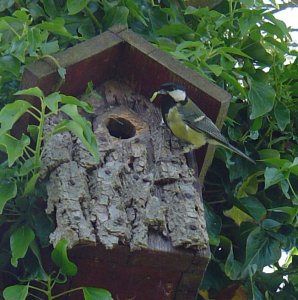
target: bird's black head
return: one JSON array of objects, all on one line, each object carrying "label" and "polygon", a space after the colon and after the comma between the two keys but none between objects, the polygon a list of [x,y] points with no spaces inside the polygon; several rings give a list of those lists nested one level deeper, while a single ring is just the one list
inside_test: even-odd
[{"label": "bird's black head", "polygon": [[165,83],[161,85],[161,89],[153,94],[151,101],[154,101],[157,95],[167,95],[171,97],[173,101],[177,102],[175,103],[183,102],[187,100],[187,97],[185,89],[183,86],[177,83],[169,82],[171,83]]},{"label": "bird's black head", "polygon": [[169,92],[177,90],[180,90],[185,92],[185,87],[179,84],[180,83],[168,82],[170,83],[165,83],[161,85],[161,90],[164,90]]}]

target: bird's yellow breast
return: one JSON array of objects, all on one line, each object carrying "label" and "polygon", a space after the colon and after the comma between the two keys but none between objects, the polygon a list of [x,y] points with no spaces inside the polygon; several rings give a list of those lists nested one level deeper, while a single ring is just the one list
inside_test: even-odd
[{"label": "bird's yellow breast", "polygon": [[206,144],[206,139],[205,134],[202,133],[194,130],[184,123],[182,118],[176,107],[172,107],[169,111],[167,115],[167,121],[168,125],[172,132],[176,137],[196,146],[198,148]]}]

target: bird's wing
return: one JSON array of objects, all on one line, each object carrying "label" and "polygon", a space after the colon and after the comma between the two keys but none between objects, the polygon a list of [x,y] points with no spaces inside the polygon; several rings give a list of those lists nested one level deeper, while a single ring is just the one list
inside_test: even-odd
[{"label": "bird's wing", "polygon": [[203,132],[205,133],[207,138],[212,139],[220,143],[220,144],[229,145],[229,143],[216,126],[211,120],[211,119],[206,116],[193,102],[189,101],[188,100],[188,104],[182,105],[178,107],[178,111],[182,117],[182,118],[187,125],[194,130]]}]

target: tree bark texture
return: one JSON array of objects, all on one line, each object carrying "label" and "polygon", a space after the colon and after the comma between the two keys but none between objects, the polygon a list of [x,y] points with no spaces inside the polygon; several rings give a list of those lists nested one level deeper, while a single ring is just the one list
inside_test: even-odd
[{"label": "tree bark texture", "polygon": [[[207,248],[208,242],[202,201],[195,173],[188,165],[179,142],[161,122],[161,115],[159,109],[153,106],[149,101],[126,85],[116,81],[107,81],[97,89],[103,100],[99,100],[93,95],[83,95],[84,99],[94,106],[94,115],[85,116],[91,121],[98,144],[100,156],[100,163],[96,164],[81,142],[68,132],[55,135],[49,138],[45,145],[43,161],[43,177],[47,182],[47,213],[55,213],[57,226],[50,238],[54,245],[62,238],[69,240],[71,247],[77,244],[99,243],[110,249],[117,245],[127,245],[133,250],[148,248],[152,237],[159,236],[171,242],[171,246],[199,250]],[[47,121],[46,131],[50,131],[59,118],[56,117]]]}]

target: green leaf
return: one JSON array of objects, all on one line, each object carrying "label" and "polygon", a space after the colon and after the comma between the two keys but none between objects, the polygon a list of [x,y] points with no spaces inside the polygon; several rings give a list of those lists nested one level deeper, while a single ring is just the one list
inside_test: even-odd
[{"label": "green leaf", "polygon": [[88,0],[67,0],[67,8],[69,12],[69,15],[73,15],[76,14],[82,10],[87,6],[88,2]]},{"label": "green leaf", "polygon": [[26,196],[30,195],[34,190],[36,185],[36,183],[39,178],[40,175],[41,174],[37,173],[33,175],[32,176],[29,180],[25,185],[25,187],[23,195]]},{"label": "green leaf", "polygon": [[230,47],[221,47],[215,50],[222,55],[226,54],[224,53],[229,53],[244,57],[251,59],[251,57],[239,49],[238,48]]},{"label": "green leaf", "polygon": [[239,279],[239,275],[240,275],[242,269],[242,265],[236,260],[235,260],[234,256],[233,249],[232,245],[231,245],[229,254],[227,258],[225,263],[224,268],[226,274],[231,280],[235,280]]},{"label": "green leaf", "polygon": [[233,87],[240,92],[240,93],[245,99],[247,96],[245,89],[244,89],[236,78],[230,74],[224,71],[220,74],[220,78],[221,77],[225,80]]},{"label": "green leaf", "polygon": [[84,299],[87,300],[113,300],[112,296],[110,292],[106,290],[101,288],[85,287],[83,289]]},{"label": "green leaf", "polygon": [[295,218],[297,217],[298,213],[298,207],[282,206],[284,207],[278,207],[270,209],[267,210],[279,213],[283,213],[288,215],[288,218],[287,223],[292,224]]},{"label": "green leaf", "polygon": [[10,239],[10,246],[12,255],[11,260],[11,264],[15,267],[17,267],[18,263],[18,259],[22,258],[26,255],[28,248],[30,244],[34,239],[35,235],[33,231],[30,227],[26,225],[22,225],[22,226],[18,228],[11,234]]},{"label": "green leaf", "polygon": [[5,300],[24,300],[27,298],[29,287],[28,285],[12,285],[14,286],[10,286],[4,289],[3,294]]},{"label": "green leaf", "polygon": [[239,187],[238,191],[237,192],[236,197],[239,199],[247,196],[250,195],[256,194],[258,190],[258,178],[261,174],[262,176],[262,172],[256,172],[245,179]]},{"label": "green leaf", "polygon": [[95,136],[94,135],[91,131],[91,129],[86,129],[90,126],[88,125],[82,127],[78,122],[71,120],[64,120],[58,124],[54,129],[54,134],[66,131],[70,131],[81,140],[81,141],[94,158],[96,162],[99,162],[99,157],[98,148]]},{"label": "green leaf", "polygon": [[15,182],[4,182],[0,183],[0,214],[2,214],[3,210],[4,207],[8,200],[12,199],[16,196],[17,192],[17,186]]},{"label": "green leaf", "polygon": [[[291,39],[290,31],[287,27],[287,26],[284,21],[277,19],[272,13],[268,12],[264,14],[264,17],[274,24],[281,32],[280,37],[282,39],[286,36],[290,41]],[[273,33],[276,34],[277,32],[275,29]]]},{"label": "green leaf", "polygon": [[267,211],[263,204],[255,197],[249,196],[251,197],[246,197],[238,200],[241,205],[249,215],[251,215],[256,221],[260,221],[266,216],[267,212]]},{"label": "green leaf", "polygon": [[265,219],[264,221],[263,219],[262,226],[264,229],[272,231],[273,230],[279,230],[282,225],[281,223],[276,221],[277,220],[269,219]]},{"label": "green leaf", "polygon": [[52,219],[43,211],[39,211],[31,215],[31,220],[33,228],[38,239],[40,243],[42,248],[49,246],[49,237],[51,233],[55,230],[55,225]]},{"label": "green leaf", "polygon": [[23,134],[21,140],[19,140],[7,134],[5,135],[0,135],[0,151],[3,151],[7,153],[9,166],[10,167],[14,164],[16,160],[22,156],[25,148],[27,146],[30,144],[30,138],[27,136]]},{"label": "green leaf", "polygon": [[147,22],[148,20],[144,15],[142,11],[142,7],[138,5],[137,4],[134,0],[125,0],[124,2],[126,7],[129,9],[129,14],[142,23],[143,23],[144,26],[147,26]]},{"label": "green leaf", "polygon": [[58,69],[58,73],[60,77],[64,80],[65,80],[66,73],[66,69],[62,67],[59,67]]},{"label": "green leaf", "polygon": [[269,236],[266,232],[257,227],[250,233],[247,239],[246,248],[246,256],[245,261],[244,268],[242,272],[241,278],[244,278],[249,275],[250,272],[254,273],[258,270],[262,269],[266,266],[275,263],[280,258],[281,252],[280,247],[280,243],[274,239]]},{"label": "green leaf", "polygon": [[212,209],[207,205],[204,205],[204,213],[206,221],[207,230],[209,239],[209,244],[213,245],[218,246],[218,245],[220,241],[219,236],[222,226],[222,221],[220,217],[214,213]]},{"label": "green leaf", "polygon": [[2,76],[7,74],[4,73],[8,72],[14,76],[16,78],[18,78],[20,76],[21,68],[21,64],[19,60],[18,60],[14,57],[10,55],[4,55],[0,57],[0,72],[2,75]]},{"label": "green leaf", "polygon": [[2,12],[7,9],[11,7],[15,2],[15,0],[2,0],[0,3],[0,12]]},{"label": "green leaf", "polygon": [[224,211],[223,213],[225,216],[230,218],[239,226],[244,222],[252,222],[254,221],[252,217],[242,210],[235,206],[231,207],[233,208]]},{"label": "green leaf", "polygon": [[289,184],[287,180],[282,180],[281,183],[281,188],[283,193],[287,199],[290,199],[290,196],[288,192],[289,190]]},{"label": "green leaf", "polygon": [[264,174],[265,180],[265,189],[269,188],[269,187],[278,183],[282,180],[284,179],[284,175],[282,174],[281,170],[276,168],[266,167]]},{"label": "green leaf", "polygon": [[77,266],[69,260],[67,253],[68,240],[62,239],[57,244],[51,254],[52,261],[59,267],[61,272],[66,275],[69,276],[74,276],[77,272]]},{"label": "green leaf", "polygon": [[129,9],[126,7],[122,6],[118,6],[110,9],[106,12],[106,14],[103,19],[104,26],[106,29],[112,26],[117,24],[121,25],[128,26],[127,20],[129,13]]},{"label": "green leaf", "polygon": [[59,45],[58,41],[57,40],[55,41],[48,42],[41,44],[40,48],[43,55],[50,55],[58,52],[60,48]]},{"label": "green leaf", "polygon": [[283,131],[290,122],[290,111],[283,103],[279,102],[277,102],[274,108],[274,113],[277,123],[278,126],[281,131]]},{"label": "green leaf", "polygon": [[169,37],[174,37],[183,35],[191,33],[193,33],[193,30],[185,24],[181,24],[169,24],[165,25],[161,28],[156,31],[156,34]]},{"label": "green leaf", "polygon": [[65,22],[64,18],[58,17],[51,21],[44,21],[36,26],[39,28],[46,30],[54,34],[60,35],[70,39],[75,39],[76,37],[71,34],[64,26]]},{"label": "green leaf", "polygon": [[258,151],[261,160],[276,158],[279,159],[280,157],[280,152],[278,150],[272,149],[263,149],[259,151]]},{"label": "green leaf", "polygon": [[61,111],[67,114],[73,120],[63,120],[55,127],[54,132],[55,133],[66,131],[70,131],[80,139],[87,149],[93,156],[96,162],[100,161],[99,160],[99,156],[97,142],[94,133],[92,132],[91,123],[89,122],[78,113],[77,106],[73,104],[67,104],[61,107]]},{"label": "green leaf", "polygon": [[49,95],[44,98],[44,101],[46,105],[52,112],[57,113],[58,109],[58,105],[61,101],[61,95],[57,92],[55,92]]},{"label": "green leaf", "polygon": [[248,98],[252,106],[252,111],[250,117],[250,119],[255,119],[266,114],[267,113],[271,111],[274,105],[275,95],[275,91],[268,83],[252,80],[250,83],[250,89],[248,94]]},{"label": "green leaf", "polygon": [[18,119],[32,106],[29,102],[22,100],[17,100],[12,103],[7,104],[1,109],[0,114],[0,124],[1,126],[0,131],[0,135],[10,130]]},{"label": "green leaf", "polygon": [[223,67],[218,65],[210,64],[206,64],[206,65],[216,76],[220,76],[221,72],[222,74]]},{"label": "green leaf", "polygon": [[43,267],[42,258],[41,256],[39,247],[36,241],[34,239],[30,244],[30,248],[32,252],[36,258],[38,263],[38,269],[36,273],[33,275],[35,275],[34,279],[37,280],[37,279],[40,280],[46,281],[47,279],[47,275]]},{"label": "green leaf", "polygon": [[[271,66],[273,62],[273,58],[272,57],[266,50],[260,42],[257,42],[250,38],[246,38],[241,44],[242,48],[241,50],[248,55],[253,58],[253,60],[260,64],[264,64],[268,66]],[[258,31],[258,38],[260,41],[260,34]]]},{"label": "green leaf", "polygon": [[88,103],[84,101],[81,101],[75,97],[72,96],[68,96],[61,94],[61,102],[64,104],[72,104],[82,108],[87,112],[89,113],[93,113],[93,109],[92,106]]},{"label": "green leaf", "polygon": [[32,139],[35,141],[37,140],[39,130],[39,126],[35,125],[29,125],[28,124],[27,131]]},{"label": "green leaf", "polygon": [[[38,87],[31,87],[33,88],[23,89],[25,90],[20,90],[15,93],[15,95],[24,95],[35,96],[39,98],[44,98],[44,94],[42,90]],[[21,101],[23,100],[19,100],[17,101]]]}]

